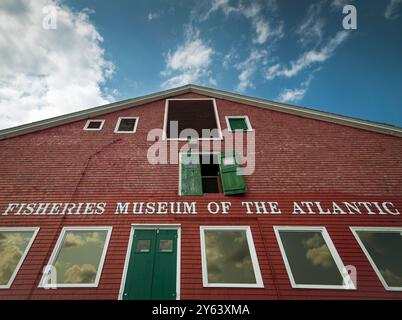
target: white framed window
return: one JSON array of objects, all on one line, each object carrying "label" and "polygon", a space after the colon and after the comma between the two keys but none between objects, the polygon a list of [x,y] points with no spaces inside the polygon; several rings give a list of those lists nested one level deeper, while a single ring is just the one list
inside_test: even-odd
[{"label": "white framed window", "polygon": [[350,227],[352,232],[367,258],[380,280],[385,289],[389,291],[402,291],[402,227]]},{"label": "white framed window", "polygon": [[90,119],[92,120],[88,120],[85,125],[84,128],[85,131],[98,131],[102,130],[103,126],[104,126],[105,120]]},{"label": "white framed window", "polygon": [[201,242],[203,287],[230,287],[253,288],[263,288],[264,286],[255,249],[250,226],[200,226]]},{"label": "white framed window", "polygon": [[293,288],[314,289],[356,289],[325,227],[303,227],[275,226],[274,230],[286,268],[291,284]]},{"label": "white framed window", "polygon": [[250,121],[248,116],[244,115],[244,116],[225,116],[227,127],[229,131],[229,132],[242,131],[253,131]]},{"label": "white framed window", "polygon": [[[163,132],[163,140],[176,140],[180,141],[199,140],[223,140],[223,138],[218,110],[215,98],[189,98],[187,99],[166,99]],[[180,137],[180,134],[186,129],[192,129],[197,135],[197,137]],[[211,130],[211,135],[208,137],[203,137],[203,130]],[[177,123],[177,133],[172,126],[172,125]]]},{"label": "white framed window", "polygon": [[[58,240],[48,263],[50,272],[43,274],[39,287],[51,286],[56,287],[96,287],[98,286],[112,230],[112,227],[64,227]],[[49,273],[54,272],[54,274]]]},{"label": "white framed window", "polygon": [[120,117],[117,122],[116,127],[114,132],[117,133],[135,133],[137,129],[139,120],[139,117]]},{"label": "white framed window", "polygon": [[0,289],[9,289],[11,286],[22,264],[25,259],[40,228],[38,227],[33,228],[17,227],[0,227]]}]

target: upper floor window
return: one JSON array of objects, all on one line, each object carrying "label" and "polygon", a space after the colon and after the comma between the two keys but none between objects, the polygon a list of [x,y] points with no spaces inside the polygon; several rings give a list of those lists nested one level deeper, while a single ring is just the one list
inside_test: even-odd
[{"label": "upper floor window", "polygon": [[103,126],[105,122],[105,120],[88,120],[84,128],[84,130],[89,131],[98,131],[102,130]]},{"label": "upper floor window", "polygon": [[[185,140],[189,140],[189,137],[203,140],[222,139],[222,135],[217,108],[215,99],[167,99],[166,101],[164,131],[164,139]],[[192,130],[183,131],[190,128]]]},{"label": "upper floor window", "polygon": [[251,131],[253,130],[250,123],[248,116],[227,116],[226,119],[227,126],[229,131],[233,132],[236,131]]},{"label": "upper floor window", "polygon": [[137,117],[120,117],[118,120],[115,130],[115,133],[135,133],[138,125],[139,118]]},{"label": "upper floor window", "polygon": [[237,156],[233,152],[229,153],[180,153],[179,190],[179,195],[202,195],[208,193],[223,193],[227,195],[242,194],[247,192],[244,176],[241,174],[241,170]]}]

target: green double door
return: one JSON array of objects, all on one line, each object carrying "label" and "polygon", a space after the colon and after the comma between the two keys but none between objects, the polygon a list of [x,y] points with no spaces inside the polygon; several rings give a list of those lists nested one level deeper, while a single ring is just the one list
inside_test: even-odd
[{"label": "green double door", "polygon": [[177,230],[160,230],[156,229],[150,230],[145,230],[137,229],[134,233],[125,284],[123,295],[123,300],[175,300],[177,294],[176,290],[177,270]]}]

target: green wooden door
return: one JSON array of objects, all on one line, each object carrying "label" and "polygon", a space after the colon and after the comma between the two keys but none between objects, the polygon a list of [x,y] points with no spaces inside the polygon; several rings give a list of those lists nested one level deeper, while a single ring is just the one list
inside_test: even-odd
[{"label": "green wooden door", "polygon": [[177,230],[136,230],[134,233],[131,251],[123,295],[123,300],[172,300],[176,299],[177,255]]}]

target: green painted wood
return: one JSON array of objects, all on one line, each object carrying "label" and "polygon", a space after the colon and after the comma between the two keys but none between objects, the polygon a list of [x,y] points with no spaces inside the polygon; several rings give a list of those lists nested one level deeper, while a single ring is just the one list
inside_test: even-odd
[{"label": "green painted wood", "polygon": [[[151,299],[152,293],[152,286],[151,288],[152,281],[155,257],[156,234],[156,230],[135,230],[133,237],[133,239],[130,257],[125,284],[125,289],[123,293],[123,300],[147,300]],[[139,242],[142,240],[149,240],[150,242],[148,252],[139,250]]]},{"label": "green painted wood", "polygon": [[[220,161],[220,173],[223,191],[225,195],[229,195],[242,194],[247,192],[247,187],[243,175],[239,175],[237,171],[238,169],[241,170],[238,164],[239,162],[235,154],[233,153],[222,153]],[[234,160],[229,164],[226,160],[230,160],[230,159]]]},{"label": "green painted wood", "polygon": [[[123,300],[172,300],[176,299],[177,260],[177,230],[136,230],[134,234],[129,262],[123,295]],[[163,243],[161,247],[161,240]]]},{"label": "green painted wood", "polygon": [[[160,230],[157,236],[157,245],[155,259],[155,265],[153,274],[152,291],[152,300],[176,300],[177,261],[177,230]],[[161,248],[161,241],[171,241],[172,251]]]},{"label": "green painted wood", "polygon": [[245,118],[229,118],[229,122],[231,130],[233,131],[237,130],[246,131],[249,129]]},{"label": "green painted wood", "polygon": [[199,158],[199,154],[181,154],[181,195],[203,195],[202,184],[201,172],[201,168]]}]

